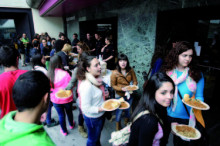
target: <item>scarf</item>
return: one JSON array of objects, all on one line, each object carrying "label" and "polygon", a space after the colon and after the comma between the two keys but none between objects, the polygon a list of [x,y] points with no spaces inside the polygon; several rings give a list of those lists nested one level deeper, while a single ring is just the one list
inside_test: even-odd
[{"label": "scarf", "polygon": [[87,72],[86,73],[85,75],[87,80],[88,80],[94,85],[102,90],[103,96],[104,101],[105,99],[105,89],[102,83],[102,79],[101,76],[97,78],[96,78],[91,74]]},{"label": "scarf", "polygon": [[188,66],[187,68],[185,68],[182,74],[182,75],[177,78],[177,69],[174,69],[168,72],[167,73],[168,76],[171,77],[174,82],[175,86],[175,92],[173,100],[172,109],[173,113],[175,110],[177,105],[178,97],[177,99],[178,91],[178,87],[177,89],[178,84],[182,83],[182,82],[186,81],[186,84],[188,88],[191,92],[195,93],[197,86],[196,87],[196,83],[188,74],[189,70]]},{"label": "scarf", "polygon": [[93,84],[98,87],[100,87],[102,84],[102,78],[101,77],[97,78],[95,78],[92,74],[88,73],[85,74],[87,80],[88,80]]}]

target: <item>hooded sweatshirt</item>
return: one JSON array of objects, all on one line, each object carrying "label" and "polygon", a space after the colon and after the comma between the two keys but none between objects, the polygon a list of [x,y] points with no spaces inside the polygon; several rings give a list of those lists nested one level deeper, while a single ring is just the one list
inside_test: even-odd
[{"label": "hooded sweatshirt", "polygon": [[18,122],[13,119],[17,111],[13,111],[9,113],[0,121],[0,145],[9,146],[31,146],[53,146],[55,145],[47,134],[43,127],[43,125],[40,125],[29,123]]}]

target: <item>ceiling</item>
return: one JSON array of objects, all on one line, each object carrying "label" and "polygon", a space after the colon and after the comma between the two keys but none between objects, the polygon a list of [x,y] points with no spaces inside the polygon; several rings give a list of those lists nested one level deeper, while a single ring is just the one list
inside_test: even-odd
[{"label": "ceiling", "polygon": [[63,16],[67,16],[74,13],[75,12],[87,7],[98,4],[99,3],[106,1],[107,0],[44,0],[39,9],[41,17],[42,16],[59,17]]}]

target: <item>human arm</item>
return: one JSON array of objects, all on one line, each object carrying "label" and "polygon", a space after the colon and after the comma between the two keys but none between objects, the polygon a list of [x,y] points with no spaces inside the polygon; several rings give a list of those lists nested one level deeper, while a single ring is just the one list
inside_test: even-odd
[{"label": "human arm", "polygon": [[112,56],[108,57],[109,58],[102,60],[105,62],[106,62],[113,58],[113,56]]},{"label": "human arm", "polygon": [[111,75],[111,79],[110,77],[111,82],[111,86],[114,90],[118,91],[122,91],[122,88],[117,85],[117,78],[116,71],[113,71]]},{"label": "human arm", "polygon": [[198,82],[197,85],[197,87],[195,97],[195,98],[200,100],[203,101],[204,101],[204,95],[203,97],[204,87],[204,79],[203,74],[201,78]]},{"label": "human arm", "polygon": [[105,45],[101,50],[102,54],[104,51],[104,49],[109,45]]},{"label": "human arm", "polygon": [[65,89],[68,90],[74,89],[73,88],[77,80],[76,76],[78,68],[77,66],[73,71],[72,74],[71,80],[70,81]]}]

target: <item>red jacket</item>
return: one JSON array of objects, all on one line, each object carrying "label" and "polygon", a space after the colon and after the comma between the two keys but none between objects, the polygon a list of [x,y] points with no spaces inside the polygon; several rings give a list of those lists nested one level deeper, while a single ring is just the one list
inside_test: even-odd
[{"label": "red jacket", "polygon": [[0,76],[0,108],[1,110],[0,119],[9,112],[17,109],[12,98],[12,89],[15,82],[20,75],[28,71],[24,70],[14,70],[16,71],[11,71],[2,73]]}]

